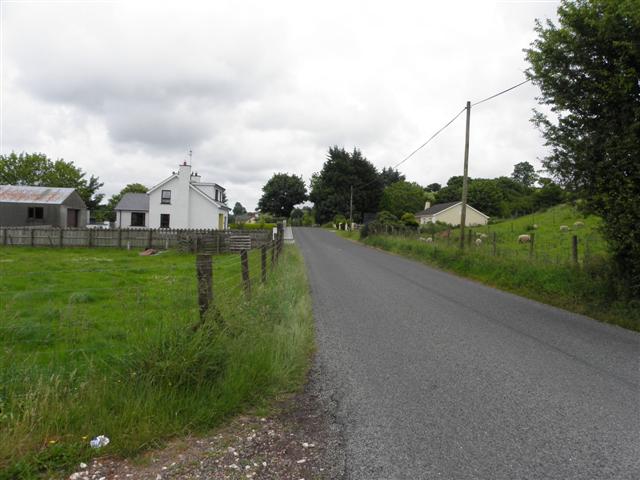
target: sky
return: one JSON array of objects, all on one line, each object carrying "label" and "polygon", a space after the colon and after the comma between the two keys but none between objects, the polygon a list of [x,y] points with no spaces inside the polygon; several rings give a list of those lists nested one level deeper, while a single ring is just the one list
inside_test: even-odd
[{"label": "sky", "polygon": [[[523,81],[527,65],[523,51],[535,38],[534,19],[554,19],[558,1],[321,1],[151,1],[4,1],[0,3],[0,153],[41,152],[53,159],[62,158],[99,177],[107,198],[134,181],[151,187],[168,176],[192,153],[192,166],[204,179],[225,186],[231,207],[237,200],[249,210],[255,209],[264,184],[276,171],[299,175],[308,183],[313,172],[321,171],[329,146],[359,149],[378,169],[396,165],[462,109],[467,100],[475,102]],[[530,121],[539,90],[530,83],[471,109],[469,176],[490,178],[511,173],[516,162],[528,161],[538,168],[545,153],[544,140]],[[462,174],[465,125],[463,114],[451,126],[399,168],[409,181],[445,184],[449,177]]]}]

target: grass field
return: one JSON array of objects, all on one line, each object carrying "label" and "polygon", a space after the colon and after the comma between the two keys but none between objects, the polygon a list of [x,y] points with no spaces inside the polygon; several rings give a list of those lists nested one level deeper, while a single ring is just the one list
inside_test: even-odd
[{"label": "grass field", "polygon": [[[451,240],[435,237],[433,243],[422,241],[428,234],[386,235],[371,235],[361,240],[365,244],[409,257],[499,288],[631,329],[640,331],[640,305],[637,300],[625,298],[625,287],[621,285],[609,260],[606,244],[598,232],[599,218],[582,216],[571,206],[561,205],[543,212],[472,229],[476,234],[483,233],[487,235],[480,245],[466,245],[464,251],[460,251],[458,229],[452,229]],[[572,263],[571,243],[573,234],[578,237],[579,264]],[[517,235],[535,233],[534,249],[528,244],[518,244]],[[338,232],[342,237],[359,240],[359,232]],[[566,225],[572,229],[568,232],[560,232],[560,225]],[[580,221],[584,226],[574,228],[574,223]],[[493,247],[494,232],[496,240],[495,254]],[[539,227],[527,229],[535,224]]]},{"label": "grass field", "polygon": [[88,447],[89,439],[102,433],[112,440],[99,454],[132,455],[167,438],[212,427],[231,414],[247,406],[267,401],[273,394],[297,388],[304,378],[313,341],[309,295],[302,258],[295,248],[288,246],[265,286],[259,284],[259,251],[250,254],[250,270],[253,282],[251,301],[245,300],[240,281],[240,263],[237,255],[227,255],[214,258],[214,290],[220,317],[211,316],[195,333],[191,327],[199,321],[194,256],[169,252],[150,257],[139,257],[136,252],[108,249],[46,249],[13,247],[0,249],[0,478],[32,478],[65,470],[97,453]]}]

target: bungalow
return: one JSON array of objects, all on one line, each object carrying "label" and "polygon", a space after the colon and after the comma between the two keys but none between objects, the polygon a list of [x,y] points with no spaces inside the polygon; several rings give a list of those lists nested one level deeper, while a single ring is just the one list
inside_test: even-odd
[{"label": "bungalow", "polygon": [[228,228],[228,216],[231,209],[223,203],[223,194],[226,189],[215,183],[205,183],[197,173],[192,173],[191,168],[185,161],[173,174],[150,189],[148,193],[148,227],[153,228],[198,229],[217,229],[222,230]]},{"label": "bungalow", "polygon": [[115,224],[116,228],[149,228],[149,196],[145,193],[134,193],[130,192],[124,194],[114,209],[116,213],[116,219]]},{"label": "bungalow", "polygon": [[[415,214],[419,224],[434,223],[438,221],[446,223],[453,226],[457,226],[461,223],[462,201],[443,203],[431,206],[430,202],[425,202],[425,209]],[[489,217],[468,204],[467,203],[465,224],[469,226],[487,225]]]},{"label": "bungalow", "polygon": [[50,226],[62,228],[84,227],[87,225],[88,213],[86,205],[78,193],[72,188],[28,186],[0,185],[0,226]]}]

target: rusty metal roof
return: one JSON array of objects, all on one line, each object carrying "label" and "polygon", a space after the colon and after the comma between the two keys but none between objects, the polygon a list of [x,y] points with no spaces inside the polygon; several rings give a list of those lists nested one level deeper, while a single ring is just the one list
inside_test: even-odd
[{"label": "rusty metal roof", "polygon": [[0,185],[0,202],[11,203],[24,203],[47,204],[61,204],[74,192],[73,188],[42,187],[36,186],[28,186]]}]

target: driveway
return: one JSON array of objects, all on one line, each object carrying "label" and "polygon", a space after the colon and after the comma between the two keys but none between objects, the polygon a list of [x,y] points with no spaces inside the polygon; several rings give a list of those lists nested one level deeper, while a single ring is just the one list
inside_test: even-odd
[{"label": "driveway", "polygon": [[640,335],[472,282],[418,263],[349,242],[326,230],[295,228],[295,236],[307,264],[314,305],[318,348],[314,381],[328,404],[342,439],[343,479],[640,479]]}]

